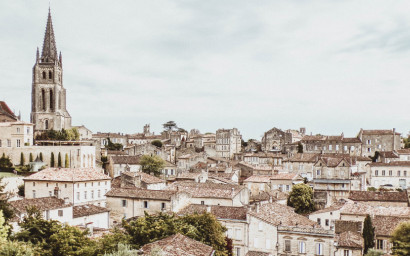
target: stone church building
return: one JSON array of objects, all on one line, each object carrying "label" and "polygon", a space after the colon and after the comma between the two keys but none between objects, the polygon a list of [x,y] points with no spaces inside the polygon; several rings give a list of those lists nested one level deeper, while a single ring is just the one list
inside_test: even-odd
[{"label": "stone church building", "polygon": [[57,51],[50,10],[49,12],[41,56],[37,47],[36,62],[33,68],[32,97],[31,122],[34,124],[35,129],[37,132],[51,129],[56,130],[67,129],[71,128],[71,117],[66,108],[66,90],[63,85],[63,75],[62,58],[61,51],[58,56]]}]

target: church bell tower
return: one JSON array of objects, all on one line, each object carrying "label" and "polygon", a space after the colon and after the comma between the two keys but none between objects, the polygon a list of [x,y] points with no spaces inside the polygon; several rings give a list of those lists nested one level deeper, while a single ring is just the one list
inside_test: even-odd
[{"label": "church bell tower", "polygon": [[32,85],[32,98],[31,121],[34,125],[36,131],[69,129],[71,126],[71,117],[66,108],[66,90],[63,86],[63,75],[62,58],[61,51],[58,56],[52,22],[51,13],[49,8],[48,16],[41,57],[37,47],[36,62],[33,68]]}]

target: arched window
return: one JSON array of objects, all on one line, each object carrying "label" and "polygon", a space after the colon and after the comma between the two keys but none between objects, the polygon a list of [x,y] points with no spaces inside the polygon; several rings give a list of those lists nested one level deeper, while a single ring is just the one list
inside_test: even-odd
[{"label": "arched window", "polygon": [[46,90],[42,89],[42,108],[45,112],[46,108],[46,102],[45,91]]},{"label": "arched window", "polygon": [[53,96],[53,90],[50,90],[50,109],[52,110],[54,109],[53,105],[54,107]]},{"label": "arched window", "polygon": [[52,73],[53,72],[49,71],[49,79],[52,79]]},{"label": "arched window", "polygon": [[45,120],[45,125],[44,126],[47,131],[49,126],[48,120]]},{"label": "arched window", "polygon": [[43,79],[46,79],[46,72],[44,71],[43,70],[42,75]]}]

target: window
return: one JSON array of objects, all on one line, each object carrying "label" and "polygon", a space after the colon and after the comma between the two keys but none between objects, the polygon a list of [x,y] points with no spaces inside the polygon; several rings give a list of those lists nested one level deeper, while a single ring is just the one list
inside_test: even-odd
[{"label": "window", "polygon": [[321,243],[317,243],[316,246],[316,255],[323,255],[323,244]]},{"label": "window", "polygon": [[336,145],[335,148],[337,150],[339,150],[339,145]]},{"label": "window", "polygon": [[11,140],[9,139],[7,139],[7,146],[10,147],[11,147]]},{"label": "window", "polygon": [[52,79],[52,73],[53,72],[49,71],[49,79]]},{"label": "window", "polygon": [[87,183],[84,183],[84,186],[87,187]]},{"label": "window", "polygon": [[166,206],[166,204],[165,203],[161,203],[161,210],[165,210]]},{"label": "window", "polygon": [[102,197],[101,196],[101,192],[102,191],[98,190],[98,198]]},{"label": "window", "polygon": [[320,176],[321,174],[321,170],[317,170],[317,176]]},{"label": "window", "polygon": [[49,196],[52,197],[53,195],[52,191],[49,191]]},{"label": "window", "polygon": [[[329,219],[325,219],[325,226],[329,226]],[[343,185],[344,185],[344,184],[343,183]]]},{"label": "window", "polygon": [[290,252],[291,250],[291,240],[285,240],[285,250],[286,252]]},{"label": "window", "polygon": [[329,150],[332,150],[332,145],[329,145]]},{"label": "window", "polygon": [[27,127],[27,134],[30,134],[30,129],[31,128]]},{"label": "window", "polygon": [[378,170],[375,170],[375,176],[378,176]]},{"label": "window", "polygon": [[389,176],[392,176],[392,170],[389,170]]},{"label": "window", "polygon": [[367,140],[367,144],[370,145],[371,145],[371,140]]},{"label": "window", "polygon": [[321,225],[321,219],[319,218],[317,218],[317,221],[318,225]]},{"label": "window", "polygon": [[59,217],[63,217],[63,210],[58,210],[58,215]]},{"label": "window", "polygon": [[67,184],[65,184],[65,188],[67,188]]},{"label": "window", "polygon": [[84,191],[84,199],[87,199],[87,191]]},{"label": "window", "polygon": [[286,191],[289,191],[290,190],[290,186],[288,185],[286,185]]},{"label": "window", "polygon": [[36,184],[34,183],[36,182],[33,182],[33,186],[34,188]]},{"label": "window", "polygon": [[204,205],[206,203],[203,201],[201,201],[201,205]]},{"label": "window", "polygon": [[258,224],[258,229],[259,231],[263,231],[263,224],[264,223],[260,222]]},{"label": "window", "polygon": [[16,144],[17,147],[20,147],[21,145],[21,143],[20,139],[17,139]]},{"label": "window", "polygon": [[127,200],[122,200],[122,207],[127,207]]},{"label": "window", "polygon": [[148,201],[144,201],[144,208],[148,208]]},{"label": "window", "polygon": [[2,147],[2,141],[0,139],[0,147]]},{"label": "window", "polygon": [[382,176],[385,176],[385,170],[382,170]]},{"label": "window", "polygon": [[383,243],[384,241],[380,239],[377,239],[377,249],[382,250],[383,250],[384,246],[383,248]]},{"label": "window", "polygon": [[77,192],[77,200],[80,200],[80,192]]},{"label": "window", "polygon": [[403,176],[407,177],[405,176],[407,176],[407,171],[403,171]]},{"label": "window", "polygon": [[32,191],[33,195],[33,198],[36,198],[36,190],[34,190]]},{"label": "window", "polygon": [[236,248],[236,256],[241,256],[241,248]]},{"label": "window", "polygon": [[46,220],[49,220],[50,218],[50,212],[48,209],[46,212],[46,217],[45,215]]},{"label": "window", "polygon": [[94,190],[92,190],[91,193],[91,199],[94,199]]},{"label": "window", "polygon": [[306,245],[304,241],[300,241],[299,244],[299,253],[306,253]]},{"label": "window", "polygon": [[350,256],[350,251],[348,250],[344,250],[344,252],[343,256]]}]

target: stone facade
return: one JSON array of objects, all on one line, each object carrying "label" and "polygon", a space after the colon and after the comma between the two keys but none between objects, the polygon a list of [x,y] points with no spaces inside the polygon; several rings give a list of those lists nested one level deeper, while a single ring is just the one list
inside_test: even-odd
[{"label": "stone facade", "polygon": [[0,122],[0,148],[20,148],[33,145],[33,124],[19,121],[13,122]]},{"label": "stone facade", "polygon": [[276,128],[272,128],[272,129],[264,133],[264,135],[261,142],[262,150],[266,152],[271,151],[278,152],[282,151],[283,147],[283,145],[288,143],[292,143],[292,133],[288,133],[283,131],[280,129]]},{"label": "stone facade", "polygon": [[50,12],[49,12],[41,57],[37,48],[36,62],[33,68],[32,97],[31,121],[34,125],[36,131],[48,130],[51,129],[58,130],[71,128],[71,117],[66,108],[66,90],[63,85],[63,72],[61,51],[59,56],[57,56],[57,51]]},{"label": "stone facade", "polygon": [[401,140],[400,133],[397,133],[394,128],[391,130],[365,130],[361,129],[357,137],[363,142],[362,149],[362,156],[373,156],[376,151],[391,151],[400,149],[401,145]]},{"label": "stone facade", "polygon": [[234,156],[235,153],[239,153],[241,150],[241,141],[242,137],[240,133],[237,128],[232,128],[234,129],[220,129],[216,131],[216,153],[217,157],[220,157],[230,159]]}]

